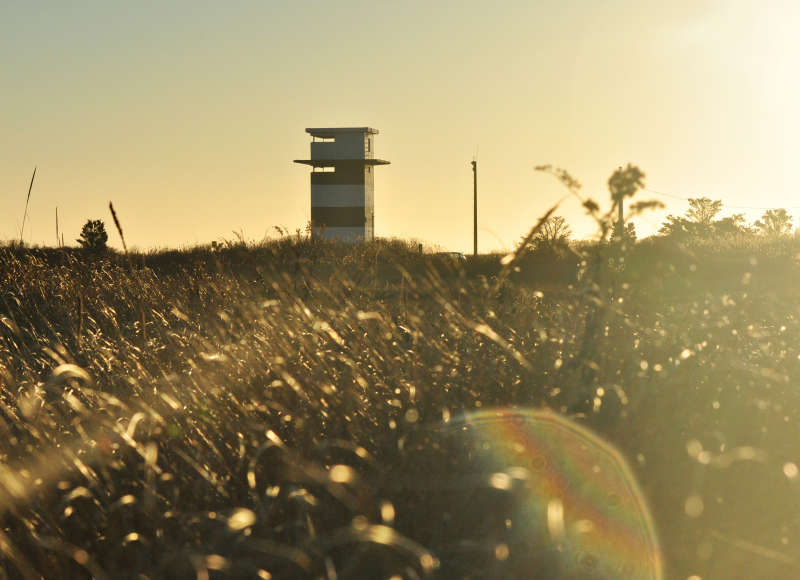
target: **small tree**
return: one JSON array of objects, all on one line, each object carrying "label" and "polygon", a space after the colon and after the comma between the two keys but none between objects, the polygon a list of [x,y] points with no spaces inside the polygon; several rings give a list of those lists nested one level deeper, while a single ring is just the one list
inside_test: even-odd
[{"label": "small tree", "polygon": [[108,235],[102,220],[93,220],[89,219],[84,225],[81,231],[80,236],[77,241],[84,249],[95,252],[104,252],[107,248]]},{"label": "small tree", "polygon": [[665,236],[676,237],[688,237],[697,234],[696,229],[696,224],[683,217],[669,214],[664,222],[659,229],[659,233]]},{"label": "small tree", "polygon": [[792,230],[792,216],[788,214],[787,209],[770,209],[765,212],[761,219],[753,223],[758,230],[762,235],[777,237],[788,236]]},{"label": "small tree", "polygon": [[660,234],[676,238],[704,238],[716,233],[718,224],[723,231],[734,230],[742,226],[743,218],[738,214],[724,220],[713,221],[722,208],[722,200],[712,200],[706,197],[689,199],[689,208],[683,217],[669,214],[659,230]]},{"label": "small tree", "polygon": [[714,231],[716,235],[731,235],[752,234],[753,232],[752,228],[746,224],[744,214],[738,213],[714,222]]},{"label": "small tree", "polygon": [[563,247],[567,245],[572,233],[571,229],[565,219],[561,216],[556,215],[549,218],[543,223],[541,229],[534,235],[533,242],[534,247],[540,247],[544,246],[553,247]]},{"label": "small tree", "polygon": [[699,198],[689,198],[689,209],[686,213],[686,218],[695,223],[705,226],[710,226],[715,216],[722,210],[722,200],[716,200],[712,201],[710,198],[704,197]]}]

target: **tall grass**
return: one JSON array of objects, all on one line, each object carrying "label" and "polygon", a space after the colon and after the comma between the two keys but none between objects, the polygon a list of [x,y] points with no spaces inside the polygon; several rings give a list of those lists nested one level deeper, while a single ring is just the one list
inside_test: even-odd
[{"label": "tall grass", "polygon": [[[433,495],[438,483],[408,458],[426,451],[403,446],[416,430],[470,410],[510,406],[549,407],[588,424],[626,452],[649,498],[674,577],[734,577],[744,566],[769,578],[794,578],[799,565],[788,546],[799,540],[797,518],[786,509],[798,500],[789,465],[800,460],[794,443],[800,400],[795,390],[800,344],[795,288],[798,272],[787,252],[770,246],[720,252],[642,244],[622,256],[604,243],[567,256],[518,256],[504,280],[499,256],[479,257],[460,264],[396,241],[347,246],[287,237],[269,244],[95,257],[64,250],[0,248],[0,546],[3,570],[9,577],[201,577],[324,578],[456,577],[459,568],[445,556],[464,530],[438,537],[439,522],[425,520],[417,500],[396,487],[397,465]],[[493,553],[474,561],[473,577],[503,577],[514,565],[514,555],[499,564]],[[704,512],[684,511],[686,498],[703,498]]]}]

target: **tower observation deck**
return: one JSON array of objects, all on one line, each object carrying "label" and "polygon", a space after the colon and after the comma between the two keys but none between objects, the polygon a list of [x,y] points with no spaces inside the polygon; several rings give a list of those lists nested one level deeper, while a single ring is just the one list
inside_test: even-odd
[{"label": "tower observation deck", "polygon": [[374,158],[374,140],[379,131],[369,127],[343,127],[339,128],[307,128],[306,132],[312,136],[310,159],[293,160],[297,163],[311,166],[311,219],[313,236],[342,241],[369,241],[374,239],[374,166],[390,164],[385,160]]}]

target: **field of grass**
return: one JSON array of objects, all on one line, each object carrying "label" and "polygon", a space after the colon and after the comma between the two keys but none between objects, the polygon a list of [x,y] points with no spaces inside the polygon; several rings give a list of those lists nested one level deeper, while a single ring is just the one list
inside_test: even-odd
[{"label": "field of grass", "polygon": [[[429,434],[466,413],[500,408],[553,409],[594,431],[624,454],[649,503],[669,578],[797,578],[800,573],[800,476],[800,391],[800,272],[795,241],[675,244],[649,239],[625,250],[586,244],[576,253],[535,253],[504,269],[498,256],[479,256],[462,263],[422,254],[400,241],[348,246],[288,238],[258,247],[236,246],[136,255],[92,256],[69,250],[0,248],[0,573],[7,577],[206,578],[418,578],[593,577],[590,569],[557,575],[551,551],[532,561],[519,547],[484,530],[481,523],[515,509],[512,491],[480,482],[461,505],[442,483],[452,465],[440,458],[442,445]],[[470,524],[442,526],[458,511],[471,513]]]}]

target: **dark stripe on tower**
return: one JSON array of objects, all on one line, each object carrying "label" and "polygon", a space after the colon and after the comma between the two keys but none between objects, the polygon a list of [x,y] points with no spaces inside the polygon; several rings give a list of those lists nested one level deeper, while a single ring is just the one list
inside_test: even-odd
[{"label": "dark stripe on tower", "polygon": [[365,207],[311,207],[311,221],[315,227],[363,227],[366,221]]},{"label": "dark stripe on tower", "polygon": [[311,185],[363,185],[365,182],[365,170],[364,165],[352,165],[348,164],[344,166],[337,166],[335,172],[321,172],[319,171],[311,172]]}]

